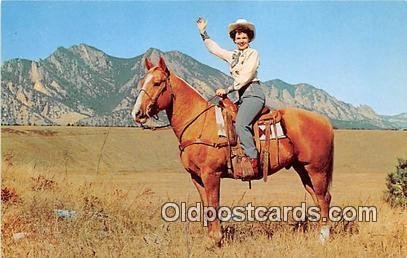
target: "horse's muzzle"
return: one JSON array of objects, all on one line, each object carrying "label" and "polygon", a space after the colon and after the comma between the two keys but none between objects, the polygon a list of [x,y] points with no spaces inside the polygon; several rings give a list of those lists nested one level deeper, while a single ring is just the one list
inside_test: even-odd
[{"label": "horse's muzzle", "polygon": [[135,122],[142,124],[143,124],[150,118],[157,114],[157,106],[155,105],[149,105],[147,108],[146,112],[142,111],[142,109],[138,110],[137,113],[133,114],[133,119],[134,117]]},{"label": "horse's muzzle", "polygon": [[147,123],[145,122],[149,119],[146,117],[142,117],[144,118],[137,118],[136,117],[135,122],[141,124]]}]

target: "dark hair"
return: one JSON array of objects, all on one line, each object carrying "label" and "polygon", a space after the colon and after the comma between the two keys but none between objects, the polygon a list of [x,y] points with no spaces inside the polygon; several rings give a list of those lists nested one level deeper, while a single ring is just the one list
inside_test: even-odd
[{"label": "dark hair", "polygon": [[253,41],[252,40],[254,36],[254,32],[246,26],[240,25],[233,30],[229,33],[230,38],[234,41],[237,33],[244,33],[248,35],[249,41]]}]

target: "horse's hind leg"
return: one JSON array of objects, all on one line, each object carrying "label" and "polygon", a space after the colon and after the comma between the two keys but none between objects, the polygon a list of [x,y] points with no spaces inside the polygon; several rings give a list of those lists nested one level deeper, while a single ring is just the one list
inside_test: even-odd
[{"label": "horse's hind leg", "polygon": [[328,190],[329,182],[328,171],[315,168],[310,164],[304,166],[300,165],[293,166],[300,176],[305,188],[311,195],[316,205],[320,207],[322,227],[320,233],[320,240],[323,242],[329,238],[329,234],[328,217],[331,196]]},{"label": "horse's hind leg", "polygon": [[296,164],[292,166],[294,167],[294,168],[299,175],[303,184],[303,185],[306,190],[311,196],[316,206],[317,204],[318,206],[318,201],[315,193],[313,189],[312,183],[307,171],[305,170],[304,166],[299,164]]},{"label": "horse's hind leg", "polygon": [[314,191],[316,199],[317,199],[317,203],[320,207],[321,211],[321,216],[323,221],[327,221],[329,208],[331,197],[328,191],[328,187],[329,183],[326,174],[316,169],[314,169],[311,165],[307,165],[306,164],[305,169],[307,171],[312,184],[312,190]]}]

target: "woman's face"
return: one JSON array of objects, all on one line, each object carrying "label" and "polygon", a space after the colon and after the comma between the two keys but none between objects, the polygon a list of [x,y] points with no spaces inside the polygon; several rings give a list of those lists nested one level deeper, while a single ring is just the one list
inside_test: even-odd
[{"label": "woman's face", "polygon": [[235,41],[234,41],[237,46],[237,47],[239,50],[243,50],[247,48],[248,48],[249,44],[249,38],[247,34],[243,32],[237,32],[235,35]]}]

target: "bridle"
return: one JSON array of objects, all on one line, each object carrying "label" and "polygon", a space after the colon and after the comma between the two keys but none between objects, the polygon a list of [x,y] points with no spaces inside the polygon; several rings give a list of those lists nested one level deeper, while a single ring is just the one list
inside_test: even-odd
[{"label": "bridle", "polygon": [[170,73],[168,72],[165,80],[161,82],[159,87],[160,87],[156,94],[152,97],[147,91],[142,88],[139,91],[139,95],[142,91],[149,98],[150,102],[147,106],[146,109],[146,114],[149,118],[152,117],[157,120],[158,120],[158,114],[151,116],[149,114],[150,111],[158,108],[157,104],[158,100],[159,97],[163,94],[164,90],[168,88],[169,92],[170,90],[171,97],[174,101],[175,97],[175,95],[173,92],[170,81]]},{"label": "bridle", "polygon": [[[215,95],[208,100],[207,99],[208,106],[196,115],[189,121],[185,124],[180,132],[179,138],[180,142],[179,149],[180,147],[181,152],[188,146],[195,144],[202,144],[218,148],[228,146],[228,144],[222,143],[213,142],[208,140],[202,139],[201,138],[204,127],[202,127],[199,135],[197,139],[193,140],[189,140],[183,141],[182,137],[185,132],[197,119],[203,115],[205,115],[205,121],[207,112],[208,111],[216,106],[216,105],[209,103],[218,95]],[[145,90],[143,88],[139,90],[139,95],[142,91],[149,98],[150,102],[146,108],[146,114],[149,118],[152,117],[158,121],[158,115],[149,116],[149,112],[153,109],[158,108],[157,105],[158,98],[162,95],[165,89],[168,89],[171,95],[172,100],[176,99],[170,81],[170,74],[171,73],[167,72],[167,76],[165,80],[160,83],[159,89],[156,94],[152,96]]]}]

